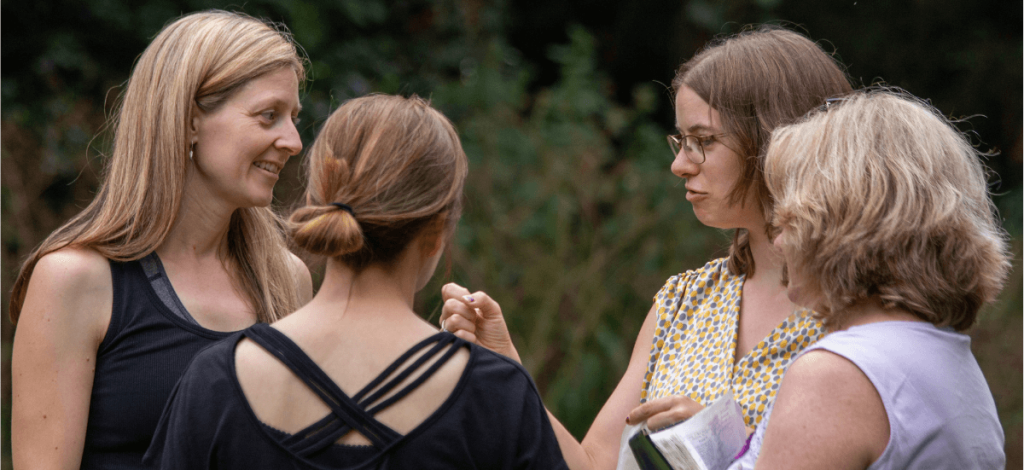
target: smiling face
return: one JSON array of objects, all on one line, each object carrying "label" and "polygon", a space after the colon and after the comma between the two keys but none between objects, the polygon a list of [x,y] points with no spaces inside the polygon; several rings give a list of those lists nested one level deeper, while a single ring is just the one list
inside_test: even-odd
[{"label": "smiling face", "polygon": [[[703,224],[720,229],[743,228],[761,230],[766,222],[753,198],[754,191],[748,192],[748,197],[744,204],[732,204],[729,200],[731,192],[740,179],[742,169],[741,156],[731,149],[738,147],[723,130],[718,111],[713,109],[689,87],[681,86],[676,94],[675,109],[677,130],[682,134],[700,136],[704,145],[705,161],[701,164],[693,163],[683,148],[675,157],[670,169],[675,175],[686,180],[686,199],[691,202],[695,215]],[[716,138],[703,138],[716,135]]]},{"label": "smiling face", "polygon": [[273,199],[273,188],[278,179],[278,174],[291,156],[300,152],[303,146],[294,122],[300,109],[297,75],[291,68],[282,68],[250,81],[215,110],[208,113],[198,112],[192,123],[194,148],[193,160],[195,173],[186,190],[208,202],[220,201],[230,209],[268,206]]}]

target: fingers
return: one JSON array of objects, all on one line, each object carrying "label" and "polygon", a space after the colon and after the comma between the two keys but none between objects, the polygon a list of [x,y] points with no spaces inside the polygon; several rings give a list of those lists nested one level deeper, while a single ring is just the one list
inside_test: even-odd
[{"label": "fingers", "polygon": [[497,319],[502,317],[502,312],[499,304],[483,291],[478,291],[460,298],[469,306],[478,310],[483,319]]},{"label": "fingers", "polygon": [[658,430],[688,419],[701,410],[703,406],[688,397],[682,396],[672,396],[649,401],[633,409],[627,417],[627,423],[634,424],[646,421],[649,429]]},{"label": "fingers", "polygon": [[672,397],[666,397],[648,401],[634,408],[628,415],[626,419],[627,424],[636,424],[645,421],[653,415],[667,410],[672,407]]},{"label": "fingers", "polygon": [[453,332],[454,335],[468,342],[480,345],[479,344],[477,338],[473,333],[468,332],[465,330],[458,330]]},{"label": "fingers", "polygon": [[650,416],[647,420],[647,427],[652,430],[659,430],[668,427],[686,420],[693,416],[696,413],[691,410],[670,409],[670,410]]},{"label": "fingers", "polygon": [[441,320],[441,328],[466,341],[479,345],[480,344],[476,335],[476,323],[477,315],[475,310],[456,299],[450,299],[445,302],[442,313]]},{"label": "fingers", "polygon": [[463,305],[462,307],[463,311],[453,313],[442,320],[443,325],[445,330],[454,333],[457,331],[462,330],[475,334],[477,328],[475,314],[474,312]]},{"label": "fingers", "polygon": [[442,312],[440,316],[439,323],[445,329],[449,331],[454,331],[450,319],[453,317],[459,317],[470,323],[475,323],[477,316],[478,316],[475,309],[466,305],[459,297],[455,299],[450,299],[445,301],[442,308]]},{"label": "fingers", "polygon": [[441,289],[442,296],[442,300],[445,301],[456,298],[461,298],[466,295],[470,295],[470,291],[464,287],[455,283],[448,283],[443,285]]}]

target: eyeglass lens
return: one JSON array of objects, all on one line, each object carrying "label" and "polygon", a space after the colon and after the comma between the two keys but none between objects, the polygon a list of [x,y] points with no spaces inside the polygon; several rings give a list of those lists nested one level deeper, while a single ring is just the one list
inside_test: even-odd
[{"label": "eyeglass lens", "polygon": [[693,163],[700,164],[704,163],[705,159],[704,149],[697,136],[689,135],[684,136],[678,135],[670,135],[668,138],[669,145],[673,151],[673,155],[678,155],[681,148],[685,148],[687,156]]}]

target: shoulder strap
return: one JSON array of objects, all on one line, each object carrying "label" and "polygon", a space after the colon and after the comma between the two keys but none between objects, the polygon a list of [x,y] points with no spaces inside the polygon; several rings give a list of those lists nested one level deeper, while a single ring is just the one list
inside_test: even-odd
[{"label": "shoulder strap", "polygon": [[[335,416],[345,424],[344,428],[354,429],[372,442],[375,447],[382,448],[401,436],[378,422],[340,389],[301,349],[285,335],[266,324],[256,324],[243,333],[273,355],[296,374],[330,408]],[[303,434],[302,439],[309,437]]]},{"label": "shoulder strap", "polygon": [[112,289],[112,304],[111,315],[109,323],[103,339],[99,345],[97,355],[100,356],[114,343],[128,321],[127,316],[128,301],[127,294],[135,289],[125,284],[129,281],[129,274],[124,263],[108,260],[111,273]]},{"label": "shoulder strap", "polygon": [[[442,349],[447,348],[443,355],[432,364],[412,382],[394,394],[371,408],[367,408],[367,412],[373,415],[400,400],[428,379],[456,353],[461,345],[461,341],[453,335],[435,335],[411,349],[413,353],[421,349],[431,342],[437,342],[432,349],[421,356],[412,364],[408,366],[394,378],[382,386],[370,396],[359,401],[361,406],[369,406],[385,396],[399,384],[427,362],[435,357]],[[405,362],[411,354],[407,353],[381,374],[375,382],[379,382],[396,370],[398,366]]]},{"label": "shoulder strap", "polygon": [[[308,457],[332,445],[345,434],[354,430],[367,437],[376,448],[383,449],[399,439],[400,435],[378,421],[372,416],[403,398],[427,380],[456,353],[466,342],[450,334],[437,334],[420,342],[404,353],[353,397],[349,397],[292,341],[284,334],[266,324],[256,324],[243,333],[277,358],[290,369],[331,408],[332,414],[281,440],[281,444],[297,454]],[[443,354],[412,382],[379,403],[374,404],[443,350]],[[432,345],[430,349],[385,383],[386,379],[400,369],[415,354]]]}]

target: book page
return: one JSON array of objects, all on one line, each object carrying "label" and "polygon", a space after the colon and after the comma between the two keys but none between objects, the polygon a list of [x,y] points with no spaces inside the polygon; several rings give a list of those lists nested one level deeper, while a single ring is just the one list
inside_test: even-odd
[{"label": "book page", "polygon": [[741,411],[731,392],[728,392],[713,403],[689,419],[665,429],[650,434],[651,439],[673,467],[681,470],[691,468],[713,470],[726,469],[746,441],[746,430]]},{"label": "book page", "polygon": [[640,470],[628,442],[631,437],[641,431],[643,423],[636,425],[626,425],[620,440],[620,451],[616,470]]}]

